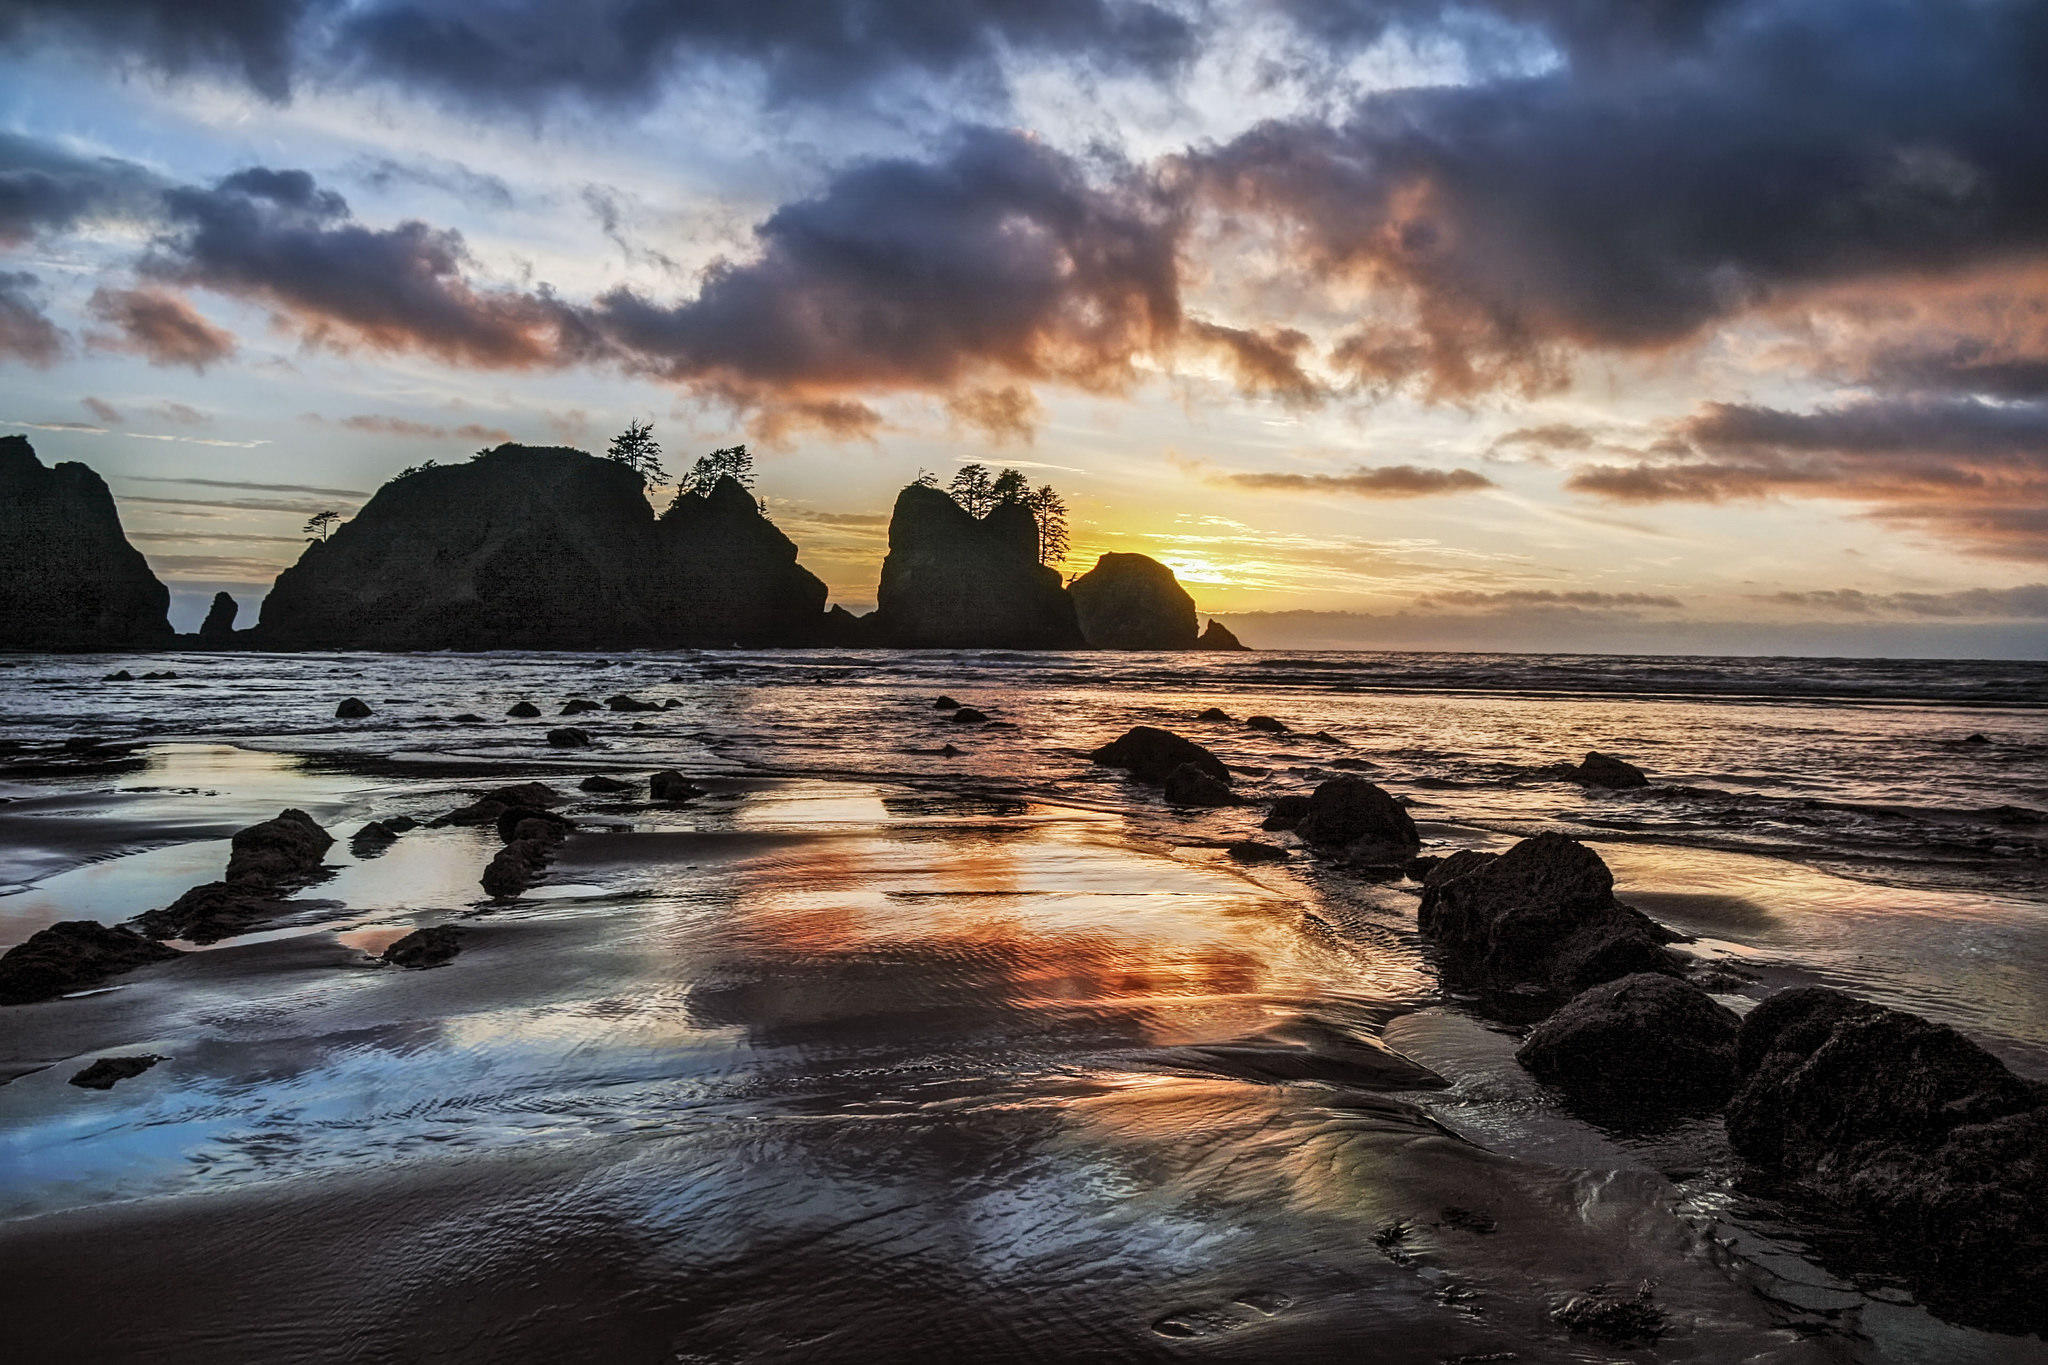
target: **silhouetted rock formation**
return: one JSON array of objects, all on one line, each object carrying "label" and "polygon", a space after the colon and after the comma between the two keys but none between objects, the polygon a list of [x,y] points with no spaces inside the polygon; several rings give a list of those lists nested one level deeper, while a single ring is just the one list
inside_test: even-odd
[{"label": "silhouetted rock formation", "polygon": [[1536,1028],[1516,1051],[1517,1060],[1533,1074],[1576,1098],[1610,1111],[1673,1112],[1711,1110],[1726,1102],[1734,1082],[1738,1017],[1692,984],[1659,974],[1633,974],[1582,992]]},{"label": "silhouetted rock formation", "polygon": [[1559,765],[1551,770],[1556,775],[1583,785],[1615,789],[1633,789],[1649,786],[1647,776],[1641,769],[1617,757],[1591,750],[1578,765]]},{"label": "silhouetted rock formation", "polygon": [[1679,937],[1614,897],[1612,875],[1597,853],[1564,834],[1545,833],[1523,840],[1499,856],[1463,850],[1428,872],[1419,909],[1419,928],[1437,947],[1445,976],[1498,991],[1530,991],[1569,997],[1590,986],[1640,972],[1678,975],[1679,963],[1663,945]]},{"label": "silhouetted rock formation", "polygon": [[120,1081],[139,1076],[165,1059],[162,1055],[142,1055],[102,1057],[70,1076],[68,1083],[81,1088],[103,1091],[109,1090]]},{"label": "silhouetted rock formation", "polygon": [[1344,774],[1321,783],[1308,798],[1306,808],[1293,829],[1304,843],[1322,852],[1370,863],[1404,863],[1420,849],[1419,832],[1406,810],[1387,791],[1353,774]]},{"label": "silhouetted rock formation", "polygon": [[217,593],[198,633],[199,642],[204,645],[217,647],[232,644],[234,636],[234,623],[238,613],[238,604],[229,593],[222,591]]},{"label": "silhouetted rock formation", "polygon": [[259,923],[286,911],[284,899],[290,892],[328,874],[321,860],[334,839],[302,810],[286,808],[280,815],[237,832],[231,839],[231,851],[224,880],[193,887],[167,907],[146,912],[134,920],[143,932],[155,938],[181,938],[204,944],[247,931]]},{"label": "silhouetted rock formation", "polygon": [[1016,502],[1004,502],[979,519],[964,510],[945,491],[913,484],[899,494],[891,517],[888,553],[881,572],[875,626],[879,643],[910,648],[1074,648],[1084,644],[1071,602],[1056,571],[1039,563],[1038,527],[1029,509]]},{"label": "silhouetted rock formation", "polygon": [[387,947],[380,957],[384,963],[410,969],[427,969],[444,965],[460,953],[462,930],[452,925],[437,925],[418,930],[399,939]]},{"label": "silhouetted rock formation", "polygon": [[1226,786],[1230,781],[1228,769],[1218,757],[1205,747],[1158,727],[1140,726],[1131,729],[1118,739],[1092,752],[1090,758],[1093,763],[1127,770],[1133,779],[1151,785],[1162,785],[1178,769],[1188,764]]},{"label": "silhouetted rock formation", "polygon": [[1198,638],[1194,601],[1178,583],[1169,567],[1142,554],[1108,553],[1068,587],[1082,638],[1091,648],[1119,650],[1174,650],[1195,648]]},{"label": "silhouetted rock formation", "polygon": [[175,639],[167,618],[169,592],[126,538],[112,496],[99,476],[87,466],[72,461],[45,468],[25,436],[0,436],[0,649],[87,650],[165,647]]},{"label": "silhouetted rock formation", "polygon": [[419,469],[387,483],[361,511],[280,575],[263,607],[255,642],[274,648],[475,649],[810,643],[822,631],[825,588],[795,562],[796,547],[762,516],[751,495],[728,478],[705,496],[688,495],[657,521],[636,475],[621,464],[568,449],[507,445],[460,465]]},{"label": "silhouetted rock formation", "polygon": [[1817,986],[1780,993],[1746,1016],[1737,1039],[1738,1090],[1727,1112],[1730,1145],[1747,1160],[1790,1177],[1876,1221],[1911,1254],[1897,1258],[1920,1292],[1939,1312],[2010,1332],[2048,1332],[2048,1088],[2016,1078],[2000,1061],[1951,1028]]},{"label": "silhouetted rock formation", "polygon": [[1219,622],[1211,618],[1198,640],[1196,647],[1205,650],[1222,650],[1243,651],[1249,648],[1241,643],[1236,636]]},{"label": "silhouetted rock formation", "polygon": [[49,999],[97,985],[108,976],[181,955],[176,951],[125,928],[106,926],[93,921],[65,921],[41,930],[0,956],[0,1005],[20,1004]]}]

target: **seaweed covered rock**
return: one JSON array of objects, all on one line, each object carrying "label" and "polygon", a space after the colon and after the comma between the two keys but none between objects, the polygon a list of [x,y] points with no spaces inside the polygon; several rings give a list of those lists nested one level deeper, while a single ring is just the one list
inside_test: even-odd
[{"label": "seaweed covered rock", "polygon": [[1112,552],[1102,555],[1095,566],[1067,586],[1081,634],[1088,647],[1111,650],[1178,650],[1195,648],[1198,642],[1195,604],[1167,566],[1145,555]]},{"label": "seaweed covered rock", "polygon": [[2048,1092],[2013,1075],[2003,1063],[1954,1029],[1823,987],[1781,992],[1746,1017],[1737,1039],[1738,1088],[1727,1112],[1727,1136],[1739,1155],[1861,1213],[1911,1250],[1901,1259],[1919,1292],[1938,1312],[2001,1331],[2048,1333]]},{"label": "seaweed covered rock", "polygon": [[168,620],[169,592],[126,537],[113,499],[104,481],[88,466],[73,462],[44,467],[25,436],[0,436],[0,645],[17,649],[50,650],[148,649],[170,646],[175,637]]},{"label": "seaweed covered rock", "polygon": [[1208,749],[1169,731],[1152,726],[1139,726],[1131,729],[1118,739],[1092,752],[1089,757],[1095,764],[1126,769],[1135,780],[1151,785],[1163,785],[1176,769],[1188,764],[1226,786],[1230,781],[1228,768]]},{"label": "seaweed covered rock", "polygon": [[50,999],[100,984],[105,979],[137,967],[178,957],[180,953],[129,929],[82,920],[61,922],[39,931],[0,956],[0,1005],[21,1004]]},{"label": "seaweed covered rock", "polygon": [[1711,1110],[1726,1102],[1734,1082],[1738,1017],[1694,985],[1665,975],[1638,973],[1585,990],[1537,1026],[1516,1052],[1517,1060],[1534,1075],[1578,1099],[1609,1110],[1677,1112]]},{"label": "seaweed covered rock", "polygon": [[1682,967],[1664,945],[1679,937],[1615,898],[1611,872],[1595,852],[1569,836],[1547,833],[1525,839],[1500,856],[1456,854],[1427,875],[1419,911],[1420,932],[1436,945],[1442,970],[1450,980],[1496,991],[1525,991],[1566,997],[1597,984],[1640,972],[1678,976]]},{"label": "seaweed covered rock", "polygon": [[1420,847],[1420,836],[1408,812],[1387,791],[1353,774],[1342,774],[1321,783],[1308,798],[1304,812],[1294,828],[1303,842],[1322,852],[1377,861],[1404,861]]},{"label": "seaweed covered rock", "polygon": [[1084,644],[1071,600],[1055,570],[1040,563],[1037,524],[1028,507],[1008,500],[977,519],[940,489],[913,484],[900,492],[892,513],[873,626],[880,643],[901,647],[1051,649],[1074,648]]}]

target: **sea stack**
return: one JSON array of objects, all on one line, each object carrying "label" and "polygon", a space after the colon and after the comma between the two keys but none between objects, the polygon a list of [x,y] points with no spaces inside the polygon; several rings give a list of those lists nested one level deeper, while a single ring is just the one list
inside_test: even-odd
[{"label": "sea stack", "polygon": [[89,467],[72,461],[46,468],[25,436],[0,436],[0,648],[46,650],[154,649],[169,645],[175,636],[168,622],[169,593],[125,536],[114,501],[104,481]]},{"label": "sea stack", "polygon": [[900,492],[891,517],[888,554],[880,578],[875,626],[881,642],[902,648],[1074,649],[1084,644],[1072,603],[1055,570],[1040,563],[1037,525],[1028,507],[1006,500],[978,519],[940,489],[914,484]]},{"label": "sea stack", "polygon": [[212,646],[223,646],[232,643],[234,634],[234,624],[238,611],[238,605],[233,597],[225,591],[217,592],[199,631],[199,639],[202,644]]},{"label": "sea stack", "polygon": [[265,648],[426,649],[573,649],[810,643],[823,627],[824,586],[795,563],[795,546],[762,517],[750,494],[728,479],[703,496],[686,495],[657,522],[639,476],[622,464],[570,449],[506,444],[459,465],[424,467],[396,477],[326,540],[316,541],[276,580],[255,633]]},{"label": "sea stack", "polygon": [[1068,589],[1080,631],[1089,648],[1118,650],[1179,650],[1195,648],[1199,640],[1194,600],[1178,583],[1171,569],[1146,555],[1113,552],[1104,554],[1093,568],[1074,581]]}]

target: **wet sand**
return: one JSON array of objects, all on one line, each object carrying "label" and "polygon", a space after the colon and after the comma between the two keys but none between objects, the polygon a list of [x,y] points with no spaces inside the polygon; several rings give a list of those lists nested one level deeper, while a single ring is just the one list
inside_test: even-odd
[{"label": "wet sand", "polygon": [[[1738,1188],[1713,1120],[1624,1135],[1574,1116],[1512,1063],[1514,1036],[1443,996],[1414,934],[1413,886],[1361,884],[1299,860],[1246,870],[1221,854],[1243,811],[1170,819],[1148,803],[858,779],[702,773],[710,796],[678,808],[589,796],[566,808],[581,826],[530,895],[492,904],[475,881],[499,841],[490,828],[417,828],[373,856],[346,839],[367,818],[445,813],[483,787],[538,777],[571,791],[562,762],[487,765],[485,782],[442,766],[350,765],[219,745],[166,745],[144,775],[2,808],[31,888],[0,900],[6,943],[56,918],[124,919],[220,873],[229,830],[298,805],[335,832],[334,876],[297,894],[282,921],[78,996],[0,1014],[0,1227],[9,1341],[33,1360],[844,1360],[955,1359],[2024,1361],[2043,1345],[1939,1323],[1866,1258],[1833,1256],[1823,1228]],[[1773,907],[1837,893],[1828,875],[1738,853],[1603,844],[1628,896],[1771,984],[1831,955],[1874,978],[1917,941]],[[1566,1330],[1552,1314],[1573,1295],[1648,1287],[1670,1328],[1653,1346],[1624,1346]],[[428,972],[377,965],[372,956],[414,927],[459,924],[461,955]],[[168,1058],[102,1094],[66,1082],[96,1056]],[[1429,838],[1483,847],[1512,836],[1435,820]],[[2019,991],[1958,1006],[2031,1009]]]}]

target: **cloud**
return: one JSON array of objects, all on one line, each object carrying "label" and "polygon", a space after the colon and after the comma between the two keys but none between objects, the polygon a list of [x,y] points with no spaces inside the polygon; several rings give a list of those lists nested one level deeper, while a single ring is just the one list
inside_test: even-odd
[{"label": "cloud", "polygon": [[171,401],[164,401],[151,406],[147,411],[167,421],[183,425],[207,425],[212,420],[209,414],[182,403]]},{"label": "cloud", "polygon": [[245,511],[287,513],[304,516],[329,509],[328,502],[302,499],[276,499],[254,498],[232,499],[187,499],[141,495],[124,495],[121,501],[147,504],[153,506],[182,509],[196,509],[193,514],[198,515],[213,511]]},{"label": "cloud", "polygon": [[[1340,351],[1360,383],[1411,384],[1443,397],[1503,386],[1535,390],[1561,383],[1576,352],[1653,352],[1688,343],[1729,320],[1844,281],[1907,280],[2048,250],[2048,86],[2037,79],[2048,11],[2023,3],[1790,4],[1751,0],[1742,4],[1657,7],[1682,41],[1636,46],[1629,61],[1566,60],[1540,75],[1393,91],[1364,98],[1339,118],[1275,121],[1180,160],[1187,191],[1225,216],[1268,230],[1288,256],[1286,271],[1371,292],[1377,302]],[[1495,6],[1537,14],[1591,42],[1615,4]]]},{"label": "cloud", "polygon": [[1568,478],[1567,489],[1619,502],[1722,502],[1783,494],[1867,503],[1867,515],[1897,524],[1931,529],[1987,556],[2048,561],[2048,402],[1994,403],[1978,399],[1879,398],[1801,413],[1741,404],[1709,404],[1677,426],[1659,453],[1628,464],[1583,465]]},{"label": "cloud", "polygon": [[132,57],[168,74],[219,73],[236,76],[269,98],[284,99],[297,61],[294,39],[309,14],[334,8],[334,0],[210,0],[198,5],[185,0],[0,0],[0,38],[11,50],[23,51],[32,45],[62,45],[94,48]]},{"label": "cloud", "polygon": [[1830,615],[1866,616],[1877,615],[1944,619],[2015,620],[2048,620],[2048,584],[2032,584],[2004,589],[1973,589],[1938,593],[1910,592],[1873,593],[1858,589],[1783,591],[1759,596],[1759,600],[1812,609]]},{"label": "cloud", "polygon": [[37,295],[38,277],[30,273],[0,271],[0,356],[45,369],[60,357],[64,348],[64,335],[45,313]]},{"label": "cloud", "polygon": [[275,535],[197,531],[189,532],[161,532],[127,531],[128,540],[152,543],[265,543],[303,544],[305,537],[301,535]]},{"label": "cloud", "polygon": [[[44,234],[68,232],[87,224],[108,220],[148,220],[157,210],[158,196],[165,184],[153,173],[134,163],[112,158],[77,154],[55,144],[0,130],[0,245],[16,246]],[[0,40],[8,33],[7,0],[0,0]]]},{"label": "cloud", "polygon": [[979,431],[992,443],[999,445],[1011,442],[1032,443],[1042,410],[1035,395],[1027,388],[1015,384],[1000,387],[971,389],[951,395],[946,402],[947,411],[956,422]]},{"label": "cloud", "polygon": [[87,339],[95,348],[135,353],[160,366],[189,366],[197,373],[235,354],[238,347],[233,335],[207,321],[183,298],[158,288],[116,289],[101,287],[93,293],[87,307],[91,315],[114,329],[113,333],[95,333]]},{"label": "cloud", "polygon": [[1298,329],[1282,327],[1251,329],[1228,326],[1194,319],[1187,326],[1190,339],[1223,355],[1241,392],[1251,395],[1268,395],[1294,406],[1313,406],[1329,396],[1328,387],[1303,369],[1300,356],[1311,347],[1311,337]]},{"label": "cloud", "polygon": [[1672,596],[1629,592],[1529,590],[1478,591],[1471,590],[1429,592],[1416,600],[1422,607],[1498,610],[1538,607],[1560,607],[1599,611],[1628,610],[1647,608],[1678,610],[1685,604]]},{"label": "cloud", "polygon": [[418,350],[456,364],[508,368],[568,363],[585,357],[596,345],[572,311],[545,289],[524,291],[473,284],[464,274],[475,267],[460,233],[411,220],[381,231],[357,224],[342,196],[320,188],[307,172],[257,167],[228,176],[210,189],[181,187],[165,193],[168,229],[142,267],[160,279],[252,299],[272,309],[279,320],[311,342],[339,349]]},{"label": "cloud", "polygon": [[100,422],[112,426],[122,425],[125,420],[121,412],[111,405],[96,397],[88,396],[81,400],[82,405]]},{"label": "cloud", "polygon": [[401,162],[388,157],[360,158],[348,166],[347,171],[373,189],[384,191],[399,183],[438,190],[475,206],[501,210],[513,208],[517,201],[509,185],[499,176],[474,170],[457,162],[437,158],[419,157]]},{"label": "cloud", "polygon": [[361,490],[292,484],[250,482],[189,477],[143,476],[128,476],[129,481],[145,483],[163,483],[244,491],[265,492],[300,493],[348,499],[366,499],[370,494]]},{"label": "cloud", "polygon": [[1368,498],[1395,499],[1468,492],[1493,487],[1492,480],[1467,469],[1437,470],[1408,465],[1383,466],[1358,466],[1343,474],[1316,474],[1261,472],[1235,472],[1219,476],[1220,481],[1243,488],[1265,491],[1305,491],[1334,493]]},{"label": "cloud", "polygon": [[[468,423],[453,427],[393,416],[374,414],[359,414],[340,419],[333,424],[345,429],[372,435],[445,441],[451,438],[497,445],[513,439],[511,433],[499,428],[489,427],[479,423]],[[306,421],[322,423],[328,421],[319,414],[305,414]]]}]

